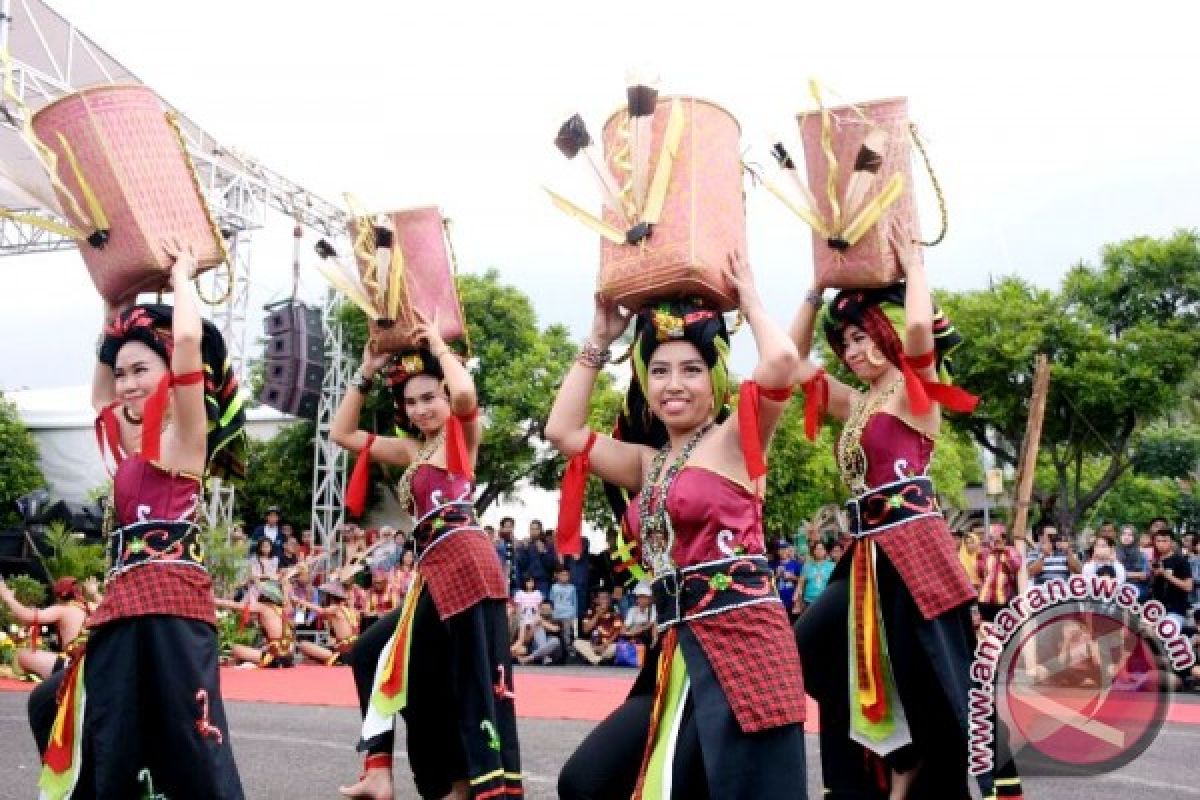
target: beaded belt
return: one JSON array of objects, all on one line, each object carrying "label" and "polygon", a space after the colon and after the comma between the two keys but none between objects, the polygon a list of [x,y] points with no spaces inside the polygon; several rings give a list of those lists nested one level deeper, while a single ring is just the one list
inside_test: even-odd
[{"label": "beaded belt", "polygon": [[744,556],[703,563],[670,572],[655,578],[651,586],[654,599],[659,630],[690,620],[723,612],[747,605],[766,602],[780,602],[767,559],[762,556]]},{"label": "beaded belt", "polygon": [[941,515],[934,493],[932,481],[929,477],[919,476],[880,486],[848,501],[846,505],[852,535],[857,538],[873,534],[914,519]]},{"label": "beaded belt", "polygon": [[482,532],[472,503],[468,501],[456,501],[441,505],[430,512],[418,522],[413,532],[415,552],[418,562],[426,552],[441,540],[455,533],[466,531]]},{"label": "beaded belt", "polygon": [[131,524],[114,530],[109,534],[107,542],[108,569],[105,580],[110,580],[123,571],[145,564],[184,564],[204,569],[204,550],[199,538],[199,529],[194,523],[186,521],[150,521]]}]

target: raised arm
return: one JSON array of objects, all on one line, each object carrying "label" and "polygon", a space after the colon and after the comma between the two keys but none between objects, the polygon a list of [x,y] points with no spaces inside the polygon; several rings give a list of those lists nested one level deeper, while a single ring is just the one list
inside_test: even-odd
[{"label": "raised arm", "polygon": [[[795,345],[766,311],[756,287],[750,266],[738,252],[730,253],[727,274],[731,284],[738,293],[739,309],[750,327],[758,353],[758,359],[752,373],[752,378],[763,390],[789,389],[793,386],[801,362]],[[767,446],[780,417],[791,398],[779,400],[770,398],[763,394],[758,413],[759,430],[758,434],[763,447]],[[738,427],[740,417],[736,415],[730,418],[730,428]]]},{"label": "raised arm", "polygon": [[[588,425],[589,400],[602,365],[600,354],[605,353],[628,326],[631,316],[597,296],[592,331],[580,355],[568,370],[556,397],[545,427],[545,436],[555,448],[569,458],[584,451],[592,435]],[[589,456],[590,471],[604,480],[631,491],[639,489],[643,479],[643,453],[649,449],[597,434]]]},{"label": "raised arm", "polygon": [[[818,314],[823,303],[824,287],[815,284],[807,292],[794,317],[789,329],[789,336],[795,345],[800,358],[796,381],[803,386],[811,381],[818,375],[819,367],[810,358],[815,334]],[[828,400],[827,413],[839,419],[845,419],[849,414],[851,402],[856,394],[855,390],[832,376],[823,375],[821,380],[825,381],[828,391]],[[808,386],[805,391],[816,391],[818,387]]]},{"label": "raised arm", "polygon": [[478,402],[475,384],[463,361],[449,348],[441,337],[436,317],[432,324],[420,312],[416,312],[419,322],[415,332],[418,341],[423,341],[439,365],[443,373],[453,415],[462,419],[464,438],[473,465],[476,461],[482,430],[482,426],[477,414]]},{"label": "raised arm", "polygon": [[[933,323],[933,305],[923,263],[919,261],[906,267],[905,328],[904,350],[906,356],[913,357],[922,356],[934,350]],[[921,377],[930,380],[936,379],[936,368],[931,365],[918,371]]]},{"label": "raised arm", "polygon": [[203,363],[201,353],[202,321],[195,292],[191,282],[197,268],[196,257],[191,247],[172,240],[162,243],[168,255],[175,258],[170,272],[174,302],[172,321],[173,348],[169,367],[175,378],[200,372],[200,379],[176,384],[172,390],[173,419],[163,438],[162,459],[166,467],[202,474],[205,467],[207,423],[204,395]]},{"label": "raised arm", "polygon": [[[364,349],[362,364],[358,373],[356,373],[335,414],[331,426],[330,435],[333,441],[342,447],[356,453],[361,452],[367,445],[369,434],[358,427],[363,405],[378,372],[388,360],[388,354],[375,354],[368,343]],[[398,466],[407,466],[416,457],[417,447],[411,439],[388,436],[377,436],[371,448],[371,455],[378,460]]]},{"label": "raised arm", "polygon": [[16,620],[23,625],[42,624],[51,624],[58,621],[62,612],[60,608],[53,606],[44,609],[30,608],[20,603],[12,589],[0,579],[0,599],[8,606]]}]

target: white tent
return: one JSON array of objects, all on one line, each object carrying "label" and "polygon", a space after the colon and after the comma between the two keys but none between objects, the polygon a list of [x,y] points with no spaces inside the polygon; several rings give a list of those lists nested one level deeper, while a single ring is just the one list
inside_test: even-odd
[{"label": "white tent", "polygon": [[[89,491],[106,483],[109,478],[99,457],[94,430],[94,414],[90,405],[90,386],[83,385],[48,389],[33,389],[8,392],[4,396],[16,404],[18,415],[33,434],[40,452],[40,466],[52,493],[72,502],[85,501]],[[256,439],[267,439],[295,419],[271,409],[262,407],[247,410],[247,432]]]}]

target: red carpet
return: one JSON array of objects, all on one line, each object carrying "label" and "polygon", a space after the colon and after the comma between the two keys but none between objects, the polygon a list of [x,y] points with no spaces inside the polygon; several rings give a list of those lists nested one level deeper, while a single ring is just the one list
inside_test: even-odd
[{"label": "red carpet", "polygon": [[[515,676],[518,715],[525,718],[597,721],[607,716],[624,698],[633,680],[632,672],[626,677],[606,672],[594,675],[543,671],[531,672],[518,670]],[[348,668],[331,668],[319,666],[303,666],[285,670],[221,669],[222,692],[226,701],[237,701],[344,707],[357,707],[351,672]],[[1167,721],[1180,724],[1200,725],[1200,703],[1194,701],[1195,695],[1182,695],[1168,708]],[[0,691],[29,691],[34,684],[0,678]],[[807,731],[817,731],[817,707],[809,697]]]}]

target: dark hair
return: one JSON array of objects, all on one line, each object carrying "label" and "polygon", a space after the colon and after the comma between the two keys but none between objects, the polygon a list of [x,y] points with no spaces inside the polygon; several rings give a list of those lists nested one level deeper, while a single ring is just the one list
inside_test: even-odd
[{"label": "dark hair", "polygon": [[510,516],[505,516],[500,519],[499,524],[502,528],[505,523],[513,523],[515,526],[515,519]]},{"label": "dark hair", "polygon": [[420,348],[402,351],[393,355],[384,368],[384,378],[393,400],[396,427],[410,436],[418,436],[420,432],[408,418],[405,408],[404,388],[411,379],[420,376],[427,376],[439,381],[444,380],[444,374],[437,360],[428,349]]}]

